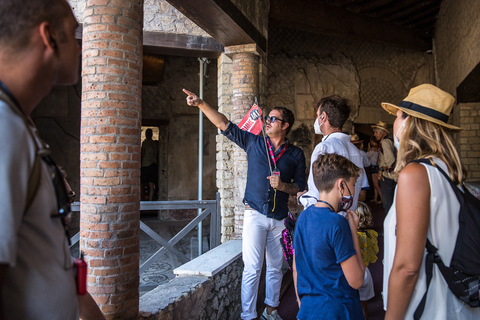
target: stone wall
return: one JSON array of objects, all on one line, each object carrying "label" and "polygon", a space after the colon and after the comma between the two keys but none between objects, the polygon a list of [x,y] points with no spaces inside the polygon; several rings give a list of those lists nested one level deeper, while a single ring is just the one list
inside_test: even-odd
[{"label": "stone wall", "polygon": [[[386,113],[381,107],[381,102],[401,103],[411,87],[425,82],[434,83],[433,56],[426,53],[376,44],[299,32],[287,29],[270,29],[269,36],[267,107],[282,105],[293,110],[296,117],[296,122],[289,136],[290,140],[304,150],[308,163],[312,151],[318,141],[318,137],[313,138],[313,124],[316,117],[315,105],[321,97],[333,94],[338,94],[349,99],[353,111],[343,130],[347,132],[353,132],[356,126],[362,125],[366,127],[381,120],[393,125],[394,117]],[[371,128],[367,134],[371,134]]]},{"label": "stone wall", "polygon": [[270,0],[231,0],[248,19],[264,37],[268,38],[268,16],[270,8]]},{"label": "stone wall", "polygon": [[458,86],[480,61],[480,28],[478,27],[480,23],[480,1],[467,1],[443,0],[441,6],[437,20],[434,41],[434,52],[436,63],[437,85],[444,90],[454,95]]},{"label": "stone wall", "polygon": [[[166,33],[211,37],[206,32],[199,27],[184,15],[164,0],[144,0],[144,31],[150,31]],[[72,8],[77,19],[81,24],[83,21],[83,17],[86,5],[86,0],[67,0]],[[97,0],[97,2],[102,2],[106,4],[110,0]]]},{"label": "stone wall", "polygon": [[457,141],[458,142],[456,146],[460,154],[461,159],[464,166],[467,171],[467,181],[480,181],[480,103],[468,103],[466,104],[460,104],[454,107],[456,111],[455,115],[457,119],[456,124],[465,129],[456,135]]},{"label": "stone wall", "polygon": [[[235,214],[235,182],[233,178],[234,165],[233,152],[234,148],[238,148],[235,144],[219,133],[216,137],[216,149],[217,153],[216,158],[216,176],[217,186],[220,193],[221,203],[222,226],[221,229],[222,236],[221,243],[225,242],[231,239],[234,232]],[[229,120],[233,119],[233,108],[232,99],[233,91],[232,84],[233,66],[232,61],[226,54],[221,54],[218,60],[217,82],[218,102],[218,110],[226,116]]]},{"label": "stone wall", "polygon": [[220,320],[239,319],[241,311],[241,281],[243,269],[243,264],[241,252],[241,240],[231,240],[174,270],[177,277],[147,293],[140,298],[140,311],[139,320],[171,320],[175,319]]},{"label": "stone wall", "polygon": [[144,0],[144,31],[152,31],[166,33],[211,37],[206,32],[199,27],[184,15],[164,0]]},{"label": "stone wall", "polygon": [[[455,96],[457,87],[480,61],[480,27],[480,1],[465,1],[443,0],[437,20],[434,42],[434,53],[436,62],[437,86]],[[463,131],[455,135],[456,140],[463,164],[468,172],[468,180],[480,181],[480,137],[480,103],[469,103],[455,106],[453,114],[453,123],[463,128]]]}]

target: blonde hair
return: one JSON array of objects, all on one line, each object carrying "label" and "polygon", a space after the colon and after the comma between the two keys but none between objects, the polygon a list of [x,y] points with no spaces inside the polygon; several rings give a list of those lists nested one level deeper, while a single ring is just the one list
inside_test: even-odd
[{"label": "blonde hair", "polygon": [[[394,176],[397,177],[400,172],[410,161],[423,158],[431,159],[436,157],[442,160],[447,166],[450,178],[455,182],[462,183],[466,178],[466,172],[462,165],[460,158],[447,128],[429,121],[411,116],[406,121],[405,130],[401,138],[397,158]],[[408,114],[402,112],[404,120]]]},{"label": "blonde hair", "polygon": [[359,229],[364,229],[368,227],[372,227],[373,225],[373,216],[370,207],[363,202],[358,201],[356,212],[359,218],[358,230]]}]

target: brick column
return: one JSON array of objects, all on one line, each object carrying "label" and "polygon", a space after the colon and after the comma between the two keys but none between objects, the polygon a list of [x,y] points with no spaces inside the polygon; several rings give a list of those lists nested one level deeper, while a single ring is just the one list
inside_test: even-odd
[{"label": "brick column", "polygon": [[88,275],[88,290],[100,306],[107,319],[136,319],[138,315],[139,256],[140,146],[141,116],[143,0],[87,0],[84,15],[83,38],[82,99],[81,130],[81,198],[80,247],[85,253],[89,264]]},{"label": "brick column", "polygon": [[[233,108],[232,110],[231,121],[237,124],[241,121],[251,107],[256,97],[260,100],[259,91],[259,75],[260,55],[259,50],[255,44],[226,47],[225,52],[231,59],[233,64],[232,75],[232,96],[231,103]],[[233,159],[233,167],[234,189],[233,194],[234,206],[234,233],[230,238],[240,238],[243,231],[243,226],[244,206],[242,202],[246,184],[246,176],[248,167],[247,162],[246,153],[236,145],[232,151]]]}]

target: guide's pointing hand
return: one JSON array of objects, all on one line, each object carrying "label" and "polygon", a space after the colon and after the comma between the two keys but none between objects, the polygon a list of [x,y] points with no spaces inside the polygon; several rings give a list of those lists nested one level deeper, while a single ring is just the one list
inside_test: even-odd
[{"label": "guide's pointing hand", "polygon": [[185,89],[183,89],[183,92],[188,95],[187,96],[186,101],[187,105],[192,106],[199,106],[202,100],[194,93],[189,91]]}]

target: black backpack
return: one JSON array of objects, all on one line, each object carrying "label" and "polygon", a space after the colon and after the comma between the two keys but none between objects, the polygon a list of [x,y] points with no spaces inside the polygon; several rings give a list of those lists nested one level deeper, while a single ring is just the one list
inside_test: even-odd
[{"label": "black backpack", "polygon": [[[439,167],[434,165],[440,171],[450,184],[460,204],[459,221],[459,229],[452,258],[450,263],[450,267],[446,267],[441,258],[437,253],[437,248],[431,244],[427,237],[426,245],[427,253],[425,266],[427,279],[427,289],[414,314],[414,320],[420,319],[424,309],[429,286],[432,276],[434,262],[437,265],[449,288],[454,295],[471,307],[480,307],[479,293],[480,275],[480,200],[471,194],[465,186],[463,186],[464,192],[459,189],[456,183],[451,180],[448,174]],[[433,166],[429,159],[418,159],[411,162],[416,162],[428,164]]]}]

